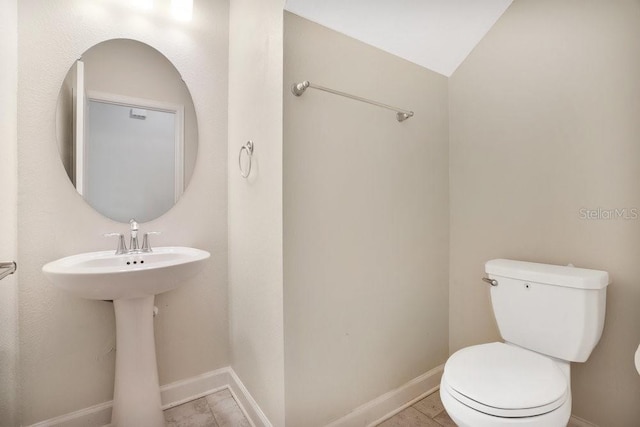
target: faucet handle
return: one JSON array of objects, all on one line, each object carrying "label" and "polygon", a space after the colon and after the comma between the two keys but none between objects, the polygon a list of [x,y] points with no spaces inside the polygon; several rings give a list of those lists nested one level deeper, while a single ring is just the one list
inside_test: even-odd
[{"label": "faucet handle", "polygon": [[130,230],[132,234],[133,235],[137,233],[139,229],[139,226],[136,220],[132,218],[129,222],[130,224]]},{"label": "faucet handle", "polygon": [[144,233],[142,246],[141,249],[142,252],[152,252],[152,247],[151,249],[149,235],[157,235],[162,233],[159,231],[150,231],[145,233]]},{"label": "faucet handle", "polygon": [[135,253],[139,250],[138,237],[139,225],[136,220],[132,218],[129,222],[130,224],[130,236],[129,253]]},{"label": "faucet handle", "polygon": [[105,232],[104,237],[118,237],[118,246],[116,250],[116,255],[123,254],[127,252],[126,243],[125,245],[124,235],[121,233],[106,233]]}]

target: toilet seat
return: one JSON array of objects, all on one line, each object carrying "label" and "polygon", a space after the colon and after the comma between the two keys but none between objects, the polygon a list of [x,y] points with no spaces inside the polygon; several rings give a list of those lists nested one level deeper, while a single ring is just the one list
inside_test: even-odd
[{"label": "toilet seat", "polygon": [[514,418],[533,417],[554,411],[565,403],[569,394],[569,385],[566,377],[556,363],[550,358],[513,345],[496,342],[461,349],[450,357],[445,366],[442,381],[442,385],[451,396],[462,404],[480,412],[497,417]]}]

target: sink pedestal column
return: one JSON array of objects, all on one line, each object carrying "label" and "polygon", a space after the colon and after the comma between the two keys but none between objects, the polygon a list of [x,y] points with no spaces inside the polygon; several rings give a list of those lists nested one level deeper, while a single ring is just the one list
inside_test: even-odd
[{"label": "sink pedestal column", "polygon": [[154,337],[153,316],[154,295],[146,297],[114,300],[114,304],[116,323],[116,358],[115,381],[112,420],[113,427],[164,427],[165,423],[162,409],[158,376]]}]

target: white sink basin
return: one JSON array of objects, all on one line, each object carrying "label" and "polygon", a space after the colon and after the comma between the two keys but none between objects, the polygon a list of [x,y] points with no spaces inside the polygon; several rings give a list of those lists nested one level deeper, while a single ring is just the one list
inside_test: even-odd
[{"label": "white sink basin", "polygon": [[206,259],[210,256],[209,252],[203,250],[185,247],[157,247],[150,253],[114,255],[114,251],[91,252],[62,258],[47,264],[43,267],[44,274],[55,286],[82,298],[102,300],[111,300],[135,298],[154,295],[174,289],[200,271]]},{"label": "white sink basin", "polygon": [[46,277],[56,286],[82,298],[104,300],[113,300],[116,320],[116,363],[112,417],[112,425],[120,427],[164,427],[165,423],[162,409],[154,341],[153,320],[154,295],[177,288],[187,279],[199,272],[210,255],[207,251],[185,247],[159,247],[148,253],[115,255],[113,251],[93,252],[66,257],[46,264],[42,269]]}]

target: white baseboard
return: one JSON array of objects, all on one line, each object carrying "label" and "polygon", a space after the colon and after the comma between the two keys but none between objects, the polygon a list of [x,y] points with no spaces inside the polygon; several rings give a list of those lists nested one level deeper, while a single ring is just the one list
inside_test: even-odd
[{"label": "white baseboard", "polygon": [[232,368],[226,367],[164,385],[160,387],[162,407],[163,410],[177,406],[182,404],[221,390],[227,388],[231,379],[230,372]]},{"label": "white baseboard", "polygon": [[229,368],[231,379],[229,382],[229,388],[236,401],[253,427],[272,427],[272,425],[257,403],[239,378],[233,370]]},{"label": "white baseboard", "polygon": [[33,424],[28,427],[71,427],[102,426],[108,425],[111,419],[112,405],[112,401],[102,403],[67,414]]},{"label": "white baseboard", "polygon": [[[234,371],[229,366],[220,369],[161,386],[160,390],[163,409],[167,409],[227,388],[229,389],[243,412],[253,427],[273,427],[269,421]],[[67,427],[110,426],[113,401],[109,401],[67,414],[36,423],[28,427]]]},{"label": "white baseboard", "polygon": [[[234,371],[229,366],[220,369],[168,384],[161,387],[161,397],[164,410],[227,388],[229,389],[243,412],[253,427],[273,427],[270,422]],[[330,423],[325,427],[372,427],[382,422],[415,403],[438,389],[443,371],[443,364],[410,381],[404,385],[381,396],[355,409],[345,416]],[[28,427],[70,427],[109,426],[112,412],[112,400],[34,424]],[[570,427],[597,427],[596,425],[572,415],[570,422]]]},{"label": "white baseboard", "polygon": [[[377,398],[357,408],[345,416],[330,423],[325,427],[373,427],[383,422],[432,393],[439,389],[441,377],[444,369],[444,365],[440,365],[400,387]],[[598,426],[580,418],[572,416],[569,425],[571,427],[598,427]]]},{"label": "white baseboard", "polygon": [[336,420],[327,425],[327,427],[369,427],[374,426],[389,418],[438,389],[443,371],[443,365],[440,365],[403,385],[396,389],[384,394],[373,400],[355,409],[347,415]]}]

